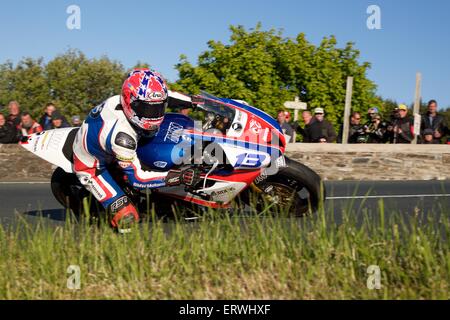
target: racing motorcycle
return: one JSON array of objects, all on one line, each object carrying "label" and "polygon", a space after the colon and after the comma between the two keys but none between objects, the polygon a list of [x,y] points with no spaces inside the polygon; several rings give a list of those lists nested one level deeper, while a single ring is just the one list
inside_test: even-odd
[{"label": "racing motorcycle", "polygon": [[[191,96],[193,109],[189,116],[177,113],[167,113],[158,133],[152,138],[140,139],[137,150],[138,157],[144,169],[155,171],[167,171],[188,164],[201,170],[201,182],[194,186],[176,186],[142,190],[128,184],[119,167],[113,163],[108,169],[119,184],[141,212],[145,212],[149,207],[173,210],[177,208],[231,208],[235,205],[248,206],[257,210],[262,210],[269,205],[276,205],[295,216],[300,216],[316,211],[320,204],[325,198],[325,191],[320,177],[308,167],[285,156],[286,140],[278,123],[269,115],[243,101],[215,97],[207,93]],[[71,209],[76,216],[83,212],[83,199],[90,198],[90,210],[99,212],[103,208],[80,183],[73,172],[72,147],[78,128],[65,128],[46,131],[29,136],[20,143],[24,148],[57,167],[51,178],[51,187],[54,197],[66,208]]]}]

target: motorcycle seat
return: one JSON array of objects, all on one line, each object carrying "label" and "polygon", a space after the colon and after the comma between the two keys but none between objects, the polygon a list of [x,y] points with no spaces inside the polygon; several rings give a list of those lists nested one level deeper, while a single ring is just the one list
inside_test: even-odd
[{"label": "motorcycle seat", "polygon": [[62,151],[66,159],[73,163],[73,145],[76,135],[78,132],[80,128],[74,128],[68,135],[63,147]]}]

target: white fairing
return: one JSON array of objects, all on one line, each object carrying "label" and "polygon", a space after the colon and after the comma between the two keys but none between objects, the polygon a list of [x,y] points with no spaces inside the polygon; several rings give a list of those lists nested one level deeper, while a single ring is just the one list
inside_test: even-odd
[{"label": "white fairing", "polygon": [[63,148],[69,133],[75,128],[60,128],[62,129],[57,129],[45,131],[29,136],[28,143],[22,143],[21,145],[26,149],[39,157],[56,166],[61,168],[68,173],[72,173],[72,164],[64,155]]}]

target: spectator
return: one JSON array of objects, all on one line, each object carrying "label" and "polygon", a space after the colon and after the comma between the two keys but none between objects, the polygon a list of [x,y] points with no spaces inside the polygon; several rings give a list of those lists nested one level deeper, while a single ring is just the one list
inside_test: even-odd
[{"label": "spectator", "polygon": [[64,118],[59,111],[55,110],[52,114],[51,118],[52,120],[52,127],[53,129],[64,128],[70,127],[70,126],[66,121],[65,123]]},{"label": "spectator", "polygon": [[75,127],[80,127],[82,123],[80,116],[76,115],[72,117],[72,126]]},{"label": "spectator", "polygon": [[15,128],[13,124],[6,121],[6,117],[1,113],[0,114],[0,144],[4,144],[17,143],[18,141],[17,129]]},{"label": "spectator", "polygon": [[[53,112],[59,112],[53,103],[48,103],[46,106],[44,114],[40,117],[39,123],[43,129],[44,130],[49,130],[53,128],[54,128],[52,117]],[[62,115],[62,127],[70,127],[70,125],[66,118]]]},{"label": "spectator", "polygon": [[44,114],[41,117],[39,121],[39,123],[43,129],[44,130],[48,130],[52,129],[52,117],[51,119],[52,114],[56,109],[56,108],[53,103],[48,103],[45,108]]},{"label": "spectator", "polygon": [[19,129],[22,137],[30,135],[34,133],[42,132],[43,130],[41,126],[34,120],[28,112],[24,112],[21,117],[21,124],[19,125]]},{"label": "spectator", "polygon": [[18,128],[21,122],[21,118],[20,105],[17,101],[11,101],[8,106],[9,110],[9,114],[6,120],[14,125],[14,127]]},{"label": "spectator", "polygon": [[431,129],[424,129],[421,136],[421,144],[439,144],[439,140],[436,140],[434,137],[434,131]]},{"label": "spectator", "polygon": [[406,105],[402,104],[394,110],[394,114],[393,116],[391,125],[388,126],[387,130],[389,134],[389,139],[390,143],[395,144],[407,144],[411,143],[414,137],[413,133],[414,121],[408,114],[408,109]]},{"label": "spectator", "polygon": [[387,142],[387,137],[386,133],[387,127],[387,123],[383,121],[382,120],[381,116],[377,113],[373,115],[368,114],[371,116],[371,117],[369,121],[365,126],[365,131],[367,135],[367,143],[378,143],[378,144]]},{"label": "spectator", "polygon": [[295,129],[295,131],[303,136],[303,142],[308,143],[308,136],[307,131],[308,131],[311,124],[314,120],[314,119],[310,111],[303,111],[302,114],[302,118],[305,125],[305,126],[303,129],[298,123]]},{"label": "spectator", "polygon": [[294,131],[290,124],[286,121],[286,115],[284,111],[279,111],[278,114],[277,120],[285,136],[287,143],[294,143]]},{"label": "spectator", "polygon": [[368,118],[370,123],[371,121],[371,120],[375,115],[379,115],[379,109],[377,107],[373,107],[368,110]]},{"label": "spectator", "polygon": [[[352,144],[361,143],[365,143],[366,141],[366,136],[365,132],[364,127],[361,123],[361,114],[358,112],[353,112],[351,115],[350,120],[350,124],[348,136],[348,143]],[[343,134],[343,125],[341,125],[339,133],[337,142],[342,144]]]},{"label": "spectator", "polygon": [[306,133],[308,142],[317,143],[330,143],[336,141],[336,133],[331,123],[324,119],[324,110],[321,108],[316,108],[314,111],[314,121],[310,123],[310,125]]},{"label": "spectator", "polygon": [[437,113],[437,108],[438,106],[436,100],[431,100],[428,104],[428,110],[426,114],[422,115],[421,124],[421,128],[422,136],[425,129],[431,129],[433,132],[433,144],[437,144],[441,143],[442,138],[445,134],[447,130],[447,126],[445,118],[441,115]]}]

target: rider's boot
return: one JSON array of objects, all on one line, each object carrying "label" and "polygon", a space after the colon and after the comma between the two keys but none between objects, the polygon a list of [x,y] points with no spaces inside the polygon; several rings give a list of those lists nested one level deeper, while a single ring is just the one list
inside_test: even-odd
[{"label": "rider's boot", "polygon": [[113,215],[111,222],[111,224],[118,232],[123,234],[131,232],[131,226],[139,221],[139,215],[135,207],[127,196],[123,196],[111,204],[110,207],[111,214]]}]

